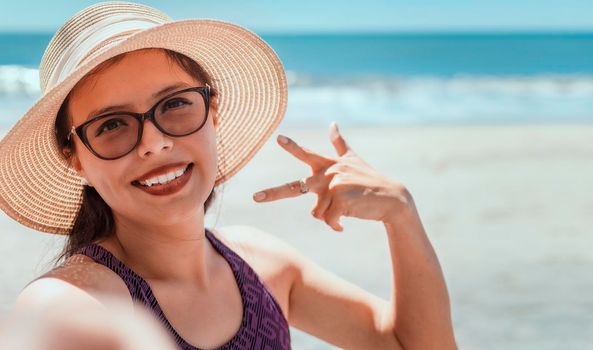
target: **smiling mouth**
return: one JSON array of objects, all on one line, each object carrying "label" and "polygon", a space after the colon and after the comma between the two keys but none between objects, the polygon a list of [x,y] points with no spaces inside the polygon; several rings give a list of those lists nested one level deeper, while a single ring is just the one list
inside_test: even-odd
[{"label": "smiling mouth", "polygon": [[[149,195],[154,196],[159,196],[159,197],[172,195],[178,193],[188,185],[193,172],[193,163],[191,163],[184,168],[164,174],[168,176],[162,178],[159,180],[160,175],[156,177],[159,183],[152,183],[152,181],[155,177],[149,179],[140,181],[136,180],[131,183],[136,188]],[[176,176],[180,170],[182,171],[180,176]],[[169,176],[173,176],[173,180],[169,180]]]},{"label": "smiling mouth", "polygon": [[169,184],[184,175],[193,165],[193,163],[188,163],[184,168],[151,178],[144,180],[135,180],[131,182],[132,185],[145,188],[157,187],[165,186]]}]

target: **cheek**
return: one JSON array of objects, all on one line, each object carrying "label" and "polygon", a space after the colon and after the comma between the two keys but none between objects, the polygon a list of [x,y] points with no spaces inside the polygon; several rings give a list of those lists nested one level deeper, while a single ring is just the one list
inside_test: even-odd
[{"label": "cheek", "polygon": [[104,198],[110,197],[115,192],[121,189],[122,179],[125,179],[125,166],[117,161],[104,161],[97,158],[90,154],[81,155],[80,159],[82,168],[86,179],[97,191]]},{"label": "cheek", "polygon": [[195,134],[189,136],[189,137],[185,146],[189,148],[191,153],[195,155],[195,161],[203,165],[203,167],[212,167],[216,172],[217,166],[217,158],[216,131],[212,123],[207,123],[202,129]]},{"label": "cheek", "polygon": [[217,172],[217,154],[216,141],[214,137],[209,137],[205,138],[203,137],[198,140],[195,140],[192,147],[193,160],[200,170],[208,178],[215,177]]},{"label": "cheek", "polygon": [[137,200],[133,193],[134,189],[132,185],[126,182],[129,173],[124,170],[129,168],[113,165],[106,165],[104,164],[100,167],[95,169],[95,173],[91,175],[91,183],[100,196],[115,213],[130,213],[135,211]]},{"label": "cheek", "polygon": [[215,177],[218,171],[218,162],[217,143],[216,134],[214,131],[209,135],[208,150],[208,155],[210,159],[212,170],[215,174],[214,173]]},{"label": "cheek", "polygon": [[[193,174],[195,190],[201,194],[209,194],[213,187],[218,173],[216,138],[215,133],[206,127],[196,134],[183,141],[183,148],[189,153],[192,162],[194,162]],[[201,131],[207,131],[202,135]]]}]

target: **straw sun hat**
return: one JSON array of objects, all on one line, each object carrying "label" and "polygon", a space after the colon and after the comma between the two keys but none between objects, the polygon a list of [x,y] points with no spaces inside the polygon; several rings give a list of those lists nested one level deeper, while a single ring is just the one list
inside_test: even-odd
[{"label": "straw sun hat", "polygon": [[62,157],[57,144],[54,125],[57,112],[68,93],[83,76],[103,61],[122,53],[145,48],[165,48],[184,54],[199,63],[213,78],[213,86],[218,92],[218,112],[217,143],[219,171],[216,180],[216,185],[226,181],[250,161],[279,125],[285,114],[287,99],[287,84],[282,64],[273,49],[254,33],[231,23],[211,19],[173,20],[159,10],[143,5],[124,2],[106,2],[93,5],[77,13],[60,28],[50,42],[43,56],[39,71],[42,96],[0,141],[0,208],[16,221],[42,232],[65,234],[71,229],[82,201],[81,179]]}]

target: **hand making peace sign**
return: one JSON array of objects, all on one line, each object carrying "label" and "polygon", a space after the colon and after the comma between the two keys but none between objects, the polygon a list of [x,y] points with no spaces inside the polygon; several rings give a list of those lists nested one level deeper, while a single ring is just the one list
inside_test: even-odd
[{"label": "hand making peace sign", "polygon": [[[393,217],[403,208],[412,206],[412,199],[409,193],[402,184],[379,173],[357,155],[348,145],[338,129],[337,125],[334,121],[330,126],[330,139],[338,155],[336,158],[323,156],[299,145],[292,140],[281,135],[277,137],[280,145],[290,153],[310,166],[313,172],[311,176],[302,180],[308,189],[318,195],[317,202],[311,213],[314,217],[324,221],[335,230],[340,232],[344,230],[339,221],[341,215],[385,222],[388,217]],[[299,180],[263,190],[254,195],[254,201],[265,202],[303,195],[301,180]],[[258,197],[262,192],[264,197]]]}]

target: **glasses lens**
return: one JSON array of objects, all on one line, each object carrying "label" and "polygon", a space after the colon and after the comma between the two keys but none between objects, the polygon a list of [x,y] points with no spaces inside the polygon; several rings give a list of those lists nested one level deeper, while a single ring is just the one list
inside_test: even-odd
[{"label": "glasses lens", "polygon": [[175,136],[183,136],[194,132],[201,128],[205,121],[207,113],[207,109],[204,96],[199,91],[185,91],[172,96],[161,102],[157,107],[155,113],[155,118],[160,127],[168,133]]},{"label": "glasses lens", "polygon": [[139,121],[130,115],[121,114],[123,115],[110,115],[96,120],[87,126],[85,130],[86,137],[91,147],[96,153],[105,158],[116,158],[130,151],[136,143],[138,138]]}]

